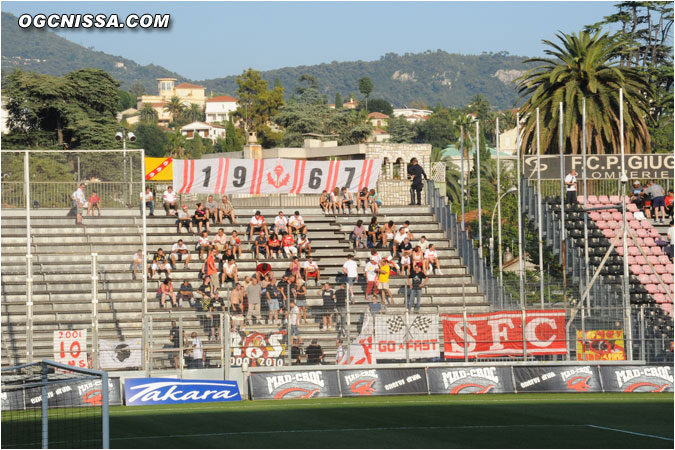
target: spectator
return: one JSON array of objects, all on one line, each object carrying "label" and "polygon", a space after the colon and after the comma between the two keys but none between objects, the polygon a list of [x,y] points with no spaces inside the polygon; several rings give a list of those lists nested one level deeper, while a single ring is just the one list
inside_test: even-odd
[{"label": "spectator", "polygon": [[367,284],[365,293],[366,301],[368,301],[371,296],[378,296],[379,292],[377,287],[379,266],[373,261],[369,260],[365,267],[366,280]]},{"label": "spectator", "polygon": [[374,216],[375,215],[379,214],[379,208],[382,204],[382,200],[381,200],[379,195],[374,188],[369,191],[370,201],[370,206],[371,212]]},{"label": "spectator", "polygon": [[[231,311],[241,314],[243,313],[243,309],[244,291],[242,287],[239,283],[235,283],[231,291],[230,296],[230,305]],[[238,325],[241,326],[241,324]]]},{"label": "spectator", "polygon": [[171,270],[169,265],[166,260],[166,257],[162,248],[159,248],[155,256],[152,261],[151,270],[151,278],[155,276],[158,271],[165,271],[168,278],[171,274]]},{"label": "spectator", "polygon": [[265,262],[264,262],[257,264],[255,277],[259,280],[257,281],[261,281],[267,274],[272,272],[272,268],[270,264]]},{"label": "spectator", "polygon": [[319,285],[320,281],[320,271],[319,267],[317,263],[313,261],[312,257],[308,257],[308,260],[304,263],[303,267],[304,271],[304,279],[307,283],[310,277],[315,279],[315,286]]},{"label": "spectator", "polygon": [[286,272],[289,276],[301,277],[300,276],[300,266],[299,261],[297,256],[294,256],[289,264],[289,266]]},{"label": "spectator", "polygon": [[342,341],[341,339],[337,339],[336,342],[336,355],[335,360],[336,364],[340,364],[340,363],[343,359],[345,356],[345,352]]},{"label": "spectator", "polygon": [[85,187],[85,183],[80,183],[78,189],[70,196],[73,201],[73,208],[76,213],[76,226],[82,226],[82,215],[83,209],[87,208],[87,203],[85,199],[85,192],[84,194]]},{"label": "spectator", "polygon": [[141,206],[140,211],[143,216],[145,208],[150,208],[150,217],[154,216],[154,211],[155,207],[154,196],[150,188],[151,187],[146,187],[145,192],[140,194]]},{"label": "spectator", "polygon": [[160,304],[163,309],[165,306],[165,301],[166,297],[171,298],[173,306],[177,307],[176,295],[173,289],[171,278],[167,277],[160,285],[158,290],[158,294],[160,297]]},{"label": "spectator", "polygon": [[378,298],[374,295],[371,300],[371,303],[369,303],[369,310],[370,314],[374,316],[378,314],[382,313],[382,303],[380,303]]},{"label": "spectator", "polygon": [[221,267],[222,269],[223,261],[228,261],[226,260],[232,259],[236,260],[235,256],[231,248],[228,247],[222,254],[223,255],[218,255],[220,259],[220,269]]},{"label": "spectator", "polygon": [[292,341],[291,354],[292,365],[298,365],[302,364],[302,357],[304,356],[304,352],[302,346],[302,340],[299,336],[297,337],[293,337]]},{"label": "spectator", "polygon": [[299,310],[294,301],[290,299],[289,306],[289,321],[291,330],[290,332],[291,336],[299,336],[298,322],[298,318]]},{"label": "spectator", "polygon": [[188,280],[184,280],[181,286],[180,284],[177,298],[180,306],[182,307],[182,302],[185,300],[189,302],[190,306],[194,306],[193,295],[193,288]]},{"label": "spectator", "polygon": [[307,324],[307,318],[306,320],[307,310],[307,298],[306,300],[307,293],[307,289],[305,281],[300,277],[296,277],[295,284],[295,292],[296,304],[300,311],[302,316],[303,323]]},{"label": "spectator", "polygon": [[382,298],[382,304],[385,304],[386,298],[388,294],[389,299],[388,304],[393,304],[393,298],[389,286],[389,279],[391,268],[387,260],[383,258],[380,262],[379,270],[378,283],[378,289],[380,290]]},{"label": "spectator", "polygon": [[177,193],[173,190],[173,186],[168,186],[167,190],[165,190],[162,196],[163,204],[165,211],[167,216],[176,214],[177,206]]},{"label": "spectator", "polygon": [[401,256],[400,259],[400,264],[401,272],[405,272],[406,276],[410,276],[411,264],[411,257],[406,255],[407,256]]},{"label": "spectator", "polygon": [[[281,280],[277,283],[277,287],[280,291],[284,293],[287,298],[295,300],[296,299],[295,292],[295,278],[294,276],[292,282],[287,274],[284,274]],[[293,288],[291,290],[291,283]]]},{"label": "spectator", "polygon": [[238,282],[238,268],[234,258],[229,258],[226,262],[223,267],[222,277],[222,281],[221,285],[223,285],[227,282],[231,282],[235,286]]},{"label": "spectator", "polygon": [[668,195],[666,196],[664,200],[665,206],[665,212],[667,216],[673,217],[673,208],[674,198],[673,191],[674,190],[670,189],[668,191]]},{"label": "spectator", "polygon": [[304,251],[309,259],[311,252],[311,248],[310,241],[306,234],[301,234],[297,244],[298,251],[298,255],[301,256]]},{"label": "spectator", "polygon": [[213,223],[216,224],[218,220],[218,203],[214,199],[213,195],[209,195],[205,204],[205,208],[207,215],[207,219],[213,219]]},{"label": "spectator", "polygon": [[434,267],[438,275],[442,275],[436,249],[432,243],[424,253],[424,271],[426,275],[433,273],[433,269],[430,269],[430,265]]},{"label": "spectator", "polygon": [[336,298],[335,291],[331,289],[330,285],[327,281],[321,290],[321,294],[323,303],[322,314],[322,327],[324,331],[329,331],[333,326],[333,317],[336,306],[335,300]]},{"label": "spectator", "polygon": [[256,276],[250,279],[250,284],[245,289],[245,293],[248,299],[248,309],[246,318],[247,324],[253,324],[253,320],[249,320],[249,316],[251,319],[254,317],[256,323],[261,317],[261,287]]},{"label": "spectator", "polygon": [[264,232],[260,230],[259,235],[256,239],[255,238],[253,251],[254,251],[256,260],[260,259],[260,253],[262,252],[265,258],[267,258],[269,254],[269,250],[268,241]]},{"label": "spectator", "polygon": [[343,274],[346,275],[346,283],[349,287],[350,297],[353,303],[354,292],[353,294],[353,284],[357,281],[358,277],[358,266],[357,262],[353,260],[354,255],[349,254],[347,258],[349,259],[343,264]]},{"label": "spectator", "polygon": [[[171,322],[170,337],[170,341],[174,349],[179,349],[181,346],[181,335],[180,330],[175,320]],[[179,368],[179,356],[180,350],[174,350],[172,353],[172,357],[174,364],[174,368]],[[183,332],[183,345],[185,338],[185,332]]]},{"label": "spectator", "polygon": [[403,242],[398,249],[399,253],[402,255],[411,256],[412,252],[412,246],[408,237],[406,237]]},{"label": "spectator", "polygon": [[428,240],[427,241],[426,236],[422,236],[420,239],[420,240],[417,245],[424,252],[428,249],[430,244]]},{"label": "spectator", "polygon": [[283,211],[279,211],[278,215],[274,221],[274,232],[282,236],[289,233],[288,226],[288,218],[284,216]]},{"label": "spectator", "polygon": [[302,216],[300,215],[299,211],[295,211],[293,216],[289,219],[289,227],[290,231],[294,234],[307,234],[307,227]]},{"label": "spectator", "polygon": [[217,297],[217,292],[211,282],[211,276],[205,276],[202,285],[197,288],[196,294],[199,294],[201,297],[202,309],[207,310],[212,301],[214,301]]},{"label": "spectator", "polygon": [[217,234],[214,238],[212,244],[218,253],[219,254],[225,250],[228,246],[228,239],[225,233],[223,228],[219,228]]},{"label": "spectator", "polygon": [[199,233],[202,234],[202,228],[205,227],[205,231],[208,232],[210,231],[209,224],[208,213],[201,202],[198,202],[196,206],[195,212],[193,216],[194,220],[198,227]]},{"label": "spectator", "polygon": [[198,252],[199,250],[199,257],[200,261],[204,262],[204,255],[206,252],[207,256],[211,250],[213,246],[208,236],[208,231],[202,231],[198,240],[197,247]]},{"label": "spectator", "polygon": [[363,220],[359,219],[353,229],[350,237],[354,245],[354,249],[365,248],[367,239],[366,230],[363,224]]},{"label": "spectator", "polygon": [[235,211],[231,202],[226,195],[223,195],[218,207],[218,222],[222,224],[225,217],[229,217],[232,224],[236,224]]},{"label": "spectator", "polygon": [[664,250],[666,254],[672,261],[675,255],[675,229],[674,222],[672,218],[669,223],[670,225],[667,232],[668,241],[670,245],[666,246]]},{"label": "spectator", "polygon": [[132,273],[133,271],[132,279],[135,280],[137,279],[137,270],[139,270],[143,273],[143,269],[144,259],[143,252],[140,248],[133,256],[132,267]]},{"label": "spectator", "polygon": [[427,277],[418,265],[414,265],[412,273],[408,280],[408,284],[410,288],[409,296],[407,305],[407,309],[410,311],[414,303],[415,307],[414,312],[418,313],[421,305],[421,292],[426,283]]},{"label": "spectator", "polygon": [[654,209],[654,216],[655,222],[659,220],[659,212],[661,212],[661,218],[660,223],[663,224],[665,223],[665,193],[664,189],[653,181],[650,181],[644,191],[645,194],[650,194],[652,199],[652,205]]},{"label": "spectator", "polygon": [[398,254],[398,249],[402,244],[404,240],[407,236],[406,230],[404,226],[401,226],[396,234],[394,235],[392,249],[393,254],[396,255]]},{"label": "spectator", "polygon": [[96,191],[92,191],[92,195],[89,197],[88,201],[87,216],[93,216],[94,210],[95,208],[98,212],[98,216],[100,217],[101,213],[101,207],[100,209],[101,200],[99,196],[97,195]]},{"label": "spectator", "polygon": [[337,215],[337,214],[343,210],[342,206],[342,202],[339,197],[340,191],[341,190],[337,187],[336,186],[330,194],[330,197],[331,207],[333,211],[333,214]]},{"label": "spectator", "polygon": [[357,214],[360,207],[361,208],[363,209],[363,214],[367,214],[366,208],[371,205],[370,204],[370,195],[369,190],[365,187],[358,193],[357,198]]},{"label": "spectator", "polygon": [[424,251],[423,253],[420,246],[416,246],[414,250],[412,252],[410,257],[412,262],[413,267],[414,266],[419,266],[420,268],[424,268]]},{"label": "spectator", "polygon": [[411,230],[410,225],[410,221],[408,220],[406,220],[402,226],[404,227],[406,235],[411,242],[414,238],[414,236]]},{"label": "spectator", "polygon": [[346,186],[342,188],[342,192],[343,200],[342,198],[343,212],[344,212],[345,207],[348,208],[349,214],[352,214],[352,207],[354,204],[354,197],[352,193],[348,191]]},{"label": "spectator", "polygon": [[336,319],[337,325],[337,330],[340,335],[346,335],[346,310],[347,294],[346,283],[340,283],[340,289],[335,291],[335,303],[337,315]]},{"label": "spectator", "polygon": [[207,258],[205,266],[206,268],[206,275],[211,277],[211,284],[213,285],[213,289],[217,292],[220,287],[219,282],[218,273],[218,269],[215,262],[216,256],[216,249],[211,249]]},{"label": "spectator", "polygon": [[324,190],[321,195],[319,203],[321,208],[324,213],[324,214],[328,214],[330,210],[331,204],[330,200],[330,196],[326,190]]},{"label": "spectator", "polygon": [[635,204],[641,211],[644,206],[642,195],[642,188],[639,181],[636,180],[633,184],[631,191],[630,201]]},{"label": "spectator", "polygon": [[577,179],[576,177],[577,173],[575,169],[572,169],[569,173],[564,179],[564,183],[566,188],[566,196],[565,203],[572,204],[577,204]]},{"label": "spectator", "polygon": [[288,233],[288,234],[284,235],[282,239],[282,245],[284,253],[287,258],[297,257],[297,249],[296,245],[295,240],[292,234]]},{"label": "spectator", "polygon": [[324,356],[324,351],[318,343],[318,339],[312,339],[311,344],[307,347],[306,351],[307,359],[307,364],[312,365],[318,365],[322,363]]},{"label": "spectator", "polygon": [[393,240],[395,236],[396,232],[395,223],[393,220],[390,220],[383,226],[383,230],[382,230],[384,238],[383,241],[384,248],[388,247],[391,249],[393,244]]},{"label": "spectator", "polygon": [[427,176],[424,170],[418,163],[417,158],[412,158],[409,165],[407,170],[408,176],[411,180],[411,185],[410,190],[411,200],[410,205],[421,205],[421,193],[423,188],[422,177],[424,180],[428,180]]},{"label": "spectator", "polygon": [[373,249],[371,252],[370,260],[373,261],[379,266],[380,261],[382,260],[382,256],[379,254],[377,250]]},{"label": "spectator", "polygon": [[260,211],[256,211],[254,215],[250,220],[248,227],[249,241],[253,241],[253,233],[258,233],[262,231],[265,235],[269,234],[267,226],[264,218],[261,214]]},{"label": "spectator", "polygon": [[190,233],[194,234],[194,231],[192,222],[192,218],[189,214],[187,205],[183,205],[181,210],[178,214],[177,228],[177,232],[180,234],[182,231],[182,226],[188,229]]},{"label": "spectator", "polygon": [[191,336],[192,340],[191,345],[191,368],[195,368],[199,369],[203,368],[205,360],[205,354],[203,350],[203,346],[201,340],[197,336],[197,332],[192,332]]},{"label": "spectator", "polygon": [[184,268],[187,269],[189,265],[190,257],[188,247],[184,244],[182,239],[179,239],[172,247],[170,257],[172,264],[173,269],[176,269],[176,261],[182,261],[184,258]]},{"label": "spectator", "polygon": [[281,258],[281,242],[278,237],[276,233],[272,233],[268,242],[268,246],[271,256],[275,259]]},{"label": "spectator", "polygon": [[279,315],[280,307],[278,299],[278,290],[274,284],[275,283],[270,282],[266,287],[265,291],[266,299],[268,307],[268,323],[276,324],[280,323],[279,319]]},{"label": "spectator", "polygon": [[380,246],[380,242],[384,242],[382,232],[380,227],[377,221],[377,216],[372,216],[367,232],[368,238],[367,246],[368,248]]}]

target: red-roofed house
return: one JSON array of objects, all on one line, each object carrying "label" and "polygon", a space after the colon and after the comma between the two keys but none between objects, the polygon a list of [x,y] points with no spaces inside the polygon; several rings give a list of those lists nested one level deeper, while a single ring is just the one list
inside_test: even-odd
[{"label": "red-roofed house", "polygon": [[[143,95],[138,100],[137,109],[141,110],[144,104],[151,104],[160,115],[159,124],[165,126],[174,119],[169,114],[164,112],[163,108],[174,96],[177,97],[188,107],[192,104],[196,104],[203,108],[206,100],[205,91],[205,87],[189,83],[183,83],[175,85],[176,78],[158,78],[158,95]],[[159,104],[163,104],[160,109]],[[166,117],[161,116],[166,115]]]},{"label": "red-roofed house", "polygon": [[216,96],[206,100],[206,122],[223,122],[229,120],[229,115],[238,108],[237,99],[229,96]]},{"label": "red-roofed house", "polygon": [[375,128],[372,132],[370,137],[368,138],[366,142],[387,142],[391,139],[391,135],[387,132],[379,128]]},{"label": "red-roofed house", "polygon": [[226,132],[225,128],[221,126],[209,123],[201,122],[198,121],[181,127],[181,134],[188,139],[193,139],[195,135],[210,139],[215,145],[217,138],[225,138]]},{"label": "red-roofed house", "polygon": [[347,102],[343,103],[343,108],[348,109],[356,109],[356,108],[358,105],[360,103],[352,98],[349,98],[351,99]]},{"label": "red-roofed house", "polygon": [[381,126],[387,127],[388,123],[389,116],[385,114],[378,112],[371,112],[373,113],[369,113],[367,117],[371,124],[375,127],[383,127]]}]

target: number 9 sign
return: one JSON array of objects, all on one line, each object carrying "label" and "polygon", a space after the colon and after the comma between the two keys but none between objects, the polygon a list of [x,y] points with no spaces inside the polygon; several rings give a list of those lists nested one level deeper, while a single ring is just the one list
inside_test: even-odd
[{"label": "number 9 sign", "polygon": [[80,368],[86,368],[88,364],[87,357],[87,331],[86,330],[60,330],[54,331],[54,360],[57,362]]}]

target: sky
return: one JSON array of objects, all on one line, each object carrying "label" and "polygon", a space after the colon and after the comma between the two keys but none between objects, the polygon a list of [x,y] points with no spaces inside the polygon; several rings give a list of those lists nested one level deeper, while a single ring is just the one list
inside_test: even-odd
[{"label": "sky", "polygon": [[59,35],[84,46],[131,59],[140,64],[157,64],[193,80],[200,80],[239,74],[250,66],[259,70],[357,60],[372,61],[389,52],[401,54],[440,49],[451,53],[474,54],[503,51],[522,56],[544,56],[542,39],[555,40],[555,32],[576,32],[614,12],[614,2],[398,2],[388,1],[366,2],[172,2],[168,1],[146,2],[22,2],[2,1],[0,9],[15,15],[45,13],[74,14],[78,13],[119,14],[122,18],[132,13],[171,14],[171,27],[163,30],[60,30]]}]

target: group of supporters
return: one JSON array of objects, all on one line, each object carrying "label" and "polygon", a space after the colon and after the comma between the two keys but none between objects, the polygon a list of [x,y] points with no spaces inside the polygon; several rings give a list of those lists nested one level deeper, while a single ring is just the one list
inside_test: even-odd
[{"label": "group of supporters", "polygon": [[320,206],[325,214],[352,214],[353,211],[358,214],[361,209],[365,215],[369,209],[372,214],[378,214],[380,206],[383,204],[382,199],[375,189],[364,188],[355,194],[348,191],[347,187],[340,188],[335,187],[333,191],[328,191],[324,190],[320,198]]},{"label": "group of supporters", "polygon": [[639,210],[642,211],[647,219],[653,218],[655,221],[664,224],[668,217],[673,218],[673,189],[668,189],[667,196],[663,187],[654,181],[648,181],[643,187],[639,181],[635,181],[631,190],[631,202],[635,203]]}]

